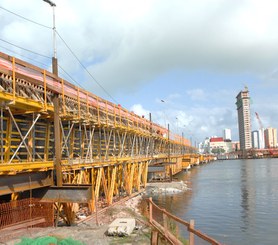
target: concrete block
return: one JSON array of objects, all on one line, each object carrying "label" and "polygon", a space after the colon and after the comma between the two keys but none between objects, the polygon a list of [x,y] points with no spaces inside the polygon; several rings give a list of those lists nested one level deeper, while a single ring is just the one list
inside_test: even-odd
[{"label": "concrete block", "polygon": [[108,230],[107,229],[107,234],[110,236],[121,236],[119,237],[125,236],[129,236],[133,231],[135,227],[136,223],[134,218],[117,218],[110,224]]}]

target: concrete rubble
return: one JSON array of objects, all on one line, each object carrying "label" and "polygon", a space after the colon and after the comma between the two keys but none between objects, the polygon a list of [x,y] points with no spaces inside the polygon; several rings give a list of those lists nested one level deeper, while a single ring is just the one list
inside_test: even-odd
[{"label": "concrete rubble", "polygon": [[146,192],[148,195],[155,194],[159,194],[163,193],[168,194],[174,194],[186,191],[190,189],[185,182],[181,181],[177,181],[175,182],[162,182],[148,183],[147,185]]},{"label": "concrete rubble", "polygon": [[136,223],[134,218],[117,218],[110,224],[108,230],[107,229],[107,234],[110,236],[118,236],[120,237],[125,236],[129,236],[133,231],[135,227]]}]

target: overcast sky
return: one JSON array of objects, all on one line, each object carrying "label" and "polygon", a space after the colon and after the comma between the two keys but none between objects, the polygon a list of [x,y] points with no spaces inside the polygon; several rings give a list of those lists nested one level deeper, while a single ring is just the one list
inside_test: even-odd
[{"label": "overcast sky", "polygon": [[[151,112],[153,120],[164,126],[169,123],[172,130],[198,142],[209,136],[223,136],[223,128],[231,128],[233,140],[238,140],[237,113],[235,103],[235,97],[244,87],[248,86],[251,98],[252,124],[253,131],[259,127],[255,117],[255,111],[259,114],[264,127],[278,127],[278,98],[277,94],[278,62],[278,1],[259,0],[129,0],[53,0],[56,4],[56,26],[59,34],[82,63],[105,90],[105,92],[80,65],[59,37],[57,37],[57,55],[60,66],[74,78],[80,86],[102,97],[118,104],[141,115]],[[17,57],[44,68],[51,70],[51,60],[13,46],[7,42],[49,57],[53,56],[52,30],[25,20],[7,11],[10,11],[46,26],[52,26],[52,8],[41,0],[1,0],[0,19],[1,23],[0,36],[0,51]],[[76,85],[65,73],[60,70],[60,75]]]}]

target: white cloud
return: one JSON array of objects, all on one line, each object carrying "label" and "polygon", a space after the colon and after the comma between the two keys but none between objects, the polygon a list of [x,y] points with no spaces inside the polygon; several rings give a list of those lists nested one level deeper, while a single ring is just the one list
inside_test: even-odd
[{"label": "white cloud", "polygon": [[[186,71],[194,69],[207,69],[217,71],[241,72],[246,71],[263,74],[268,73],[277,67],[277,59],[278,51],[277,42],[278,34],[276,30],[278,23],[278,17],[276,13],[278,2],[269,0],[263,2],[258,0],[245,0],[241,1],[225,0],[188,1],[180,0],[173,1],[163,0],[140,0],[130,1],[126,0],[116,1],[110,0],[100,1],[85,0],[81,3],[74,1],[57,0],[56,15],[57,29],[77,55],[101,83],[113,93],[123,88],[128,89],[145,83],[168,71],[179,69]],[[31,28],[31,24],[2,10],[1,17],[2,27],[1,36],[13,42],[18,42],[24,46],[34,47],[42,52],[52,53],[51,30]],[[1,5],[17,13],[47,25],[52,26],[52,14],[50,6],[42,1],[29,0],[23,1],[13,1],[3,0]],[[62,66],[75,72],[82,70],[75,60],[69,54],[63,43],[58,39],[58,56]],[[93,91],[100,89],[93,83],[85,83]],[[87,76],[88,81],[93,80]],[[18,25],[17,21],[23,23]]]},{"label": "white cloud", "polygon": [[143,108],[144,107],[140,104],[137,104],[133,105],[130,109],[130,111],[132,111],[136,114],[140,116],[143,116],[148,119],[149,117],[149,111]]},{"label": "white cloud", "polygon": [[[180,135],[183,133],[185,137],[189,138],[193,138],[198,142],[204,140],[205,137],[209,137],[213,135],[222,136],[223,130],[225,128],[230,128],[232,131],[232,135],[234,140],[238,138],[237,119],[237,113],[233,102],[230,104],[221,104],[217,106],[211,106],[210,102],[205,105],[201,106],[194,106],[189,107],[183,103],[182,99],[181,101],[176,101],[172,104],[167,103],[167,107],[165,106],[162,111],[161,109],[152,112],[154,121],[165,127],[167,127],[168,122],[170,125],[170,130]],[[221,95],[227,92],[220,90],[214,93]]]}]

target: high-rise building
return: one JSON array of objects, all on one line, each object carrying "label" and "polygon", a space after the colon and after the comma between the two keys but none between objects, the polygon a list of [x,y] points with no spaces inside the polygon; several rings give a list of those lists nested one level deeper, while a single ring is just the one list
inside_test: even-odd
[{"label": "high-rise building", "polygon": [[262,129],[259,129],[259,144],[258,148],[260,149],[264,149],[265,147],[265,139],[264,132],[264,128],[260,128]]},{"label": "high-rise building", "polygon": [[228,128],[224,129],[224,140],[231,140],[231,129],[226,129]]},{"label": "high-rise building", "polygon": [[277,129],[275,128],[270,128],[272,127],[265,129],[264,133],[265,137],[265,144],[266,148],[270,148],[277,147]]},{"label": "high-rise building", "polygon": [[259,131],[257,130],[253,131],[252,132],[252,148],[259,149]]},{"label": "high-rise building", "polygon": [[244,151],[245,150],[252,148],[251,132],[251,128],[250,107],[250,101],[249,92],[247,87],[246,87],[236,96],[237,101],[236,102],[238,114],[238,123],[239,133],[240,145],[240,149]]}]

